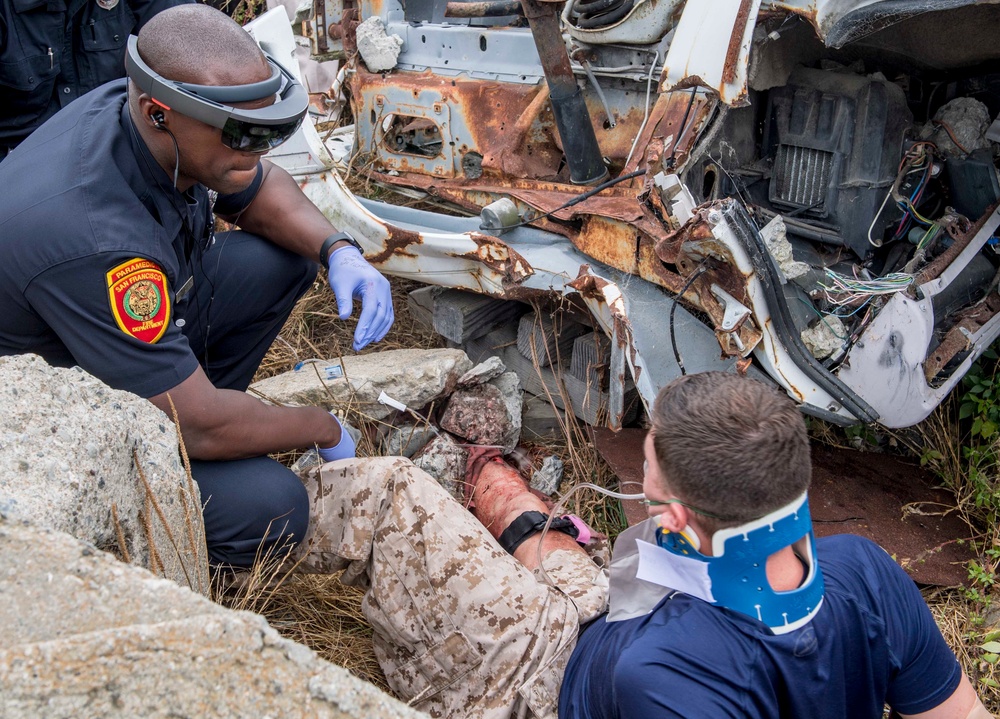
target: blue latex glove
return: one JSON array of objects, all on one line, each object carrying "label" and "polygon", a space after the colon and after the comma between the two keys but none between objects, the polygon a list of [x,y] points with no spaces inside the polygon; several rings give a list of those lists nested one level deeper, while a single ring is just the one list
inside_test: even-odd
[{"label": "blue latex glove", "polygon": [[318,453],[325,462],[329,462],[348,458],[352,458],[356,456],[356,446],[354,440],[336,416],[331,411],[331,414],[340,426],[341,432],[341,438],[338,444],[332,447],[326,448],[318,448]]},{"label": "blue latex glove", "polygon": [[357,352],[371,342],[381,340],[392,326],[394,319],[390,286],[389,281],[367,262],[354,246],[345,246],[335,250],[329,257],[329,284],[336,298],[340,320],[345,320],[351,315],[354,298],[362,301],[362,309],[354,336],[353,347]]}]

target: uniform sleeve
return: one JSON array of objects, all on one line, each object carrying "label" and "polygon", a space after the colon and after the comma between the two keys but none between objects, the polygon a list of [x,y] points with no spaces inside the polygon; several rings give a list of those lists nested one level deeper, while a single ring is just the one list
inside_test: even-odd
[{"label": "uniform sleeve", "polygon": [[[78,365],[113,388],[125,390],[147,398],[165,392],[187,379],[198,368],[198,362],[181,331],[174,324],[166,279],[158,280],[155,263],[120,255],[99,254],[53,266],[35,277],[24,292],[28,302],[64,343]],[[109,280],[109,272],[119,267],[118,278],[125,278],[115,286]]]},{"label": "uniform sleeve", "polygon": [[883,613],[890,649],[900,668],[891,679],[886,701],[897,713],[916,714],[935,708],[951,696],[961,681],[962,671],[954,654],[945,641],[929,609],[912,579],[877,545],[871,544],[872,565],[879,571],[880,596],[883,600]]}]

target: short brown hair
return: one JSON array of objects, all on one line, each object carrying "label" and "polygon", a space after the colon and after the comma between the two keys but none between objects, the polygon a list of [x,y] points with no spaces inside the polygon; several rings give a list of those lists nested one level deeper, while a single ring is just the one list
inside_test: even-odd
[{"label": "short brown hair", "polygon": [[757,519],[789,503],[808,488],[811,478],[810,450],[804,419],[789,397],[772,386],[734,374],[707,372],[680,377],[662,389],[654,404],[651,427],[655,456],[668,490],[685,502],[717,517],[698,516],[698,523],[709,532]]}]

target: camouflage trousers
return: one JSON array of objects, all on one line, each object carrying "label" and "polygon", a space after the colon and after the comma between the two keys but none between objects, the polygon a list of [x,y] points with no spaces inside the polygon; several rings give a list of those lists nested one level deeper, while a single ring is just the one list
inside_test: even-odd
[{"label": "camouflage trousers", "polygon": [[424,472],[402,457],[388,457],[330,462],[304,479],[311,498],[310,532],[295,553],[307,572],[343,572],[342,582],[364,586],[363,612],[374,628],[375,653],[393,690],[405,701],[434,717],[555,718],[562,676],[577,639],[579,626],[606,610],[607,573],[583,552],[562,549],[546,555],[543,566],[554,587],[544,582],[504,551],[473,515],[466,510]]}]

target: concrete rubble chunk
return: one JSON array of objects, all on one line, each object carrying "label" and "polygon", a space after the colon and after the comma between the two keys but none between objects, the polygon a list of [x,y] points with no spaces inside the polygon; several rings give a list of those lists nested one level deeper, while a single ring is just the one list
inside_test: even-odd
[{"label": "concrete rubble chunk", "polygon": [[440,422],[441,428],[475,444],[502,447],[505,452],[510,452],[517,444],[520,434],[522,393],[517,375],[513,373],[505,373],[488,383],[456,390],[450,397]]},{"label": "concrete rubble chunk", "polygon": [[[919,133],[922,139],[933,141],[946,156],[963,158],[977,150],[990,148],[990,142],[986,136],[991,123],[991,116],[988,108],[983,102],[971,97],[959,97],[951,100],[937,110],[932,121],[926,123]],[[955,143],[956,139],[961,146]]]},{"label": "concrete rubble chunk", "polygon": [[808,264],[794,259],[791,244],[787,238],[787,229],[783,219],[780,215],[774,217],[761,231],[761,235],[769,252],[787,279],[792,280],[809,272],[811,268]]},{"label": "concrete rubble chunk", "polygon": [[399,55],[404,41],[398,34],[387,35],[383,20],[378,16],[371,16],[358,25],[356,31],[356,38],[358,50],[370,72],[381,72],[390,70],[395,67]]},{"label": "concrete rubble chunk", "polygon": [[540,468],[534,471],[530,483],[530,487],[548,496],[553,496],[557,491],[563,475],[564,465],[561,459],[553,455],[545,457]]},{"label": "concrete rubble chunk", "polygon": [[506,368],[502,360],[496,356],[492,356],[477,365],[463,375],[458,381],[457,386],[463,388],[485,383],[499,376],[505,372]]},{"label": "concrete rubble chunk", "polygon": [[4,627],[4,641],[0,647],[0,714],[6,719],[59,719],[72,717],[227,718],[235,716],[342,719],[394,717],[413,719],[424,716],[317,656],[310,649],[282,637],[259,615],[228,610],[182,587],[125,564],[66,534],[0,519],[0,626]]},{"label": "concrete rubble chunk", "polygon": [[452,392],[459,378],[474,366],[463,351],[455,349],[435,349],[429,350],[401,349],[301,364],[300,368],[254,383],[250,388],[250,392],[266,400],[282,404],[314,405],[337,410],[356,409],[361,416],[376,420],[384,419],[396,410],[377,401],[381,391],[411,408],[418,409]]},{"label": "concrete rubble chunk", "polygon": [[440,433],[435,428],[428,425],[417,425],[410,422],[390,429],[386,435],[384,442],[384,456],[403,456],[411,458]]},{"label": "concrete rubble chunk", "polygon": [[464,494],[465,472],[469,450],[448,433],[441,433],[433,439],[418,453],[412,458],[413,464],[423,470],[436,479],[441,486],[459,502],[464,502]]},{"label": "concrete rubble chunk", "polygon": [[824,359],[832,355],[843,347],[848,333],[841,320],[833,315],[827,315],[812,326],[801,332],[800,336],[807,349],[818,359]]},{"label": "concrete rubble chunk", "polygon": [[0,502],[4,516],[64,532],[131,561],[203,593],[209,592],[209,577],[198,485],[188,479],[179,454],[175,425],[149,401],[129,393],[112,389],[80,368],[53,368],[36,355],[0,357]]},{"label": "concrete rubble chunk", "polygon": [[506,372],[490,380],[488,384],[497,388],[500,392],[507,414],[507,418],[510,424],[510,428],[503,436],[501,441],[505,452],[510,452],[517,446],[520,440],[521,426],[521,419],[523,404],[523,392],[518,375],[514,372]]}]

